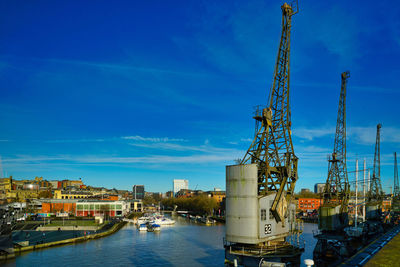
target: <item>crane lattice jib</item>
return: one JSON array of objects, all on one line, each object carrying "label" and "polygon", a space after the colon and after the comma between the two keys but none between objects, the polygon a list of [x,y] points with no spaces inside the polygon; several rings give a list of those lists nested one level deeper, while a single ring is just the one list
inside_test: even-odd
[{"label": "crane lattice jib", "polygon": [[346,161],[346,103],[347,85],[347,81],[351,74],[347,71],[341,74],[341,88],[339,100],[339,104],[335,136],[333,155],[329,158],[328,171],[328,175],[324,191],[323,197],[325,205],[341,205],[341,212],[347,212],[349,198],[350,190],[348,179]]},{"label": "crane lattice jib", "polygon": [[289,102],[290,82],[290,44],[291,22],[292,15],[296,13],[291,5],[286,3],[282,5],[282,28],[281,37],[274,73],[274,78],[270,92],[268,108],[257,109],[254,117],[256,120],[256,133],[253,141],[240,164],[257,163],[259,168],[258,179],[258,191],[259,195],[266,195],[270,193],[276,193],[275,199],[272,205],[271,210],[277,221],[283,221],[284,216],[283,211],[277,211],[277,206],[281,203],[285,203],[290,200],[293,194],[295,183],[297,179],[297,158],[294,153],[293,145],[291,137],[291,118]]},{"label": "crane lattice jib", "polygon": [[377,127],[376,139],[375,150],[374,160],[373,175],[370,182],[370,190],[368,193],[368,200],[371,201],[381,201],[383,198],[383,194],[380,177],[380,134],[381,124],[378,124]]},{"label": "crane lattice jib", "polygon": [[397,154],[398,153],[394,152],[394,190],[393,194],[394,198],[398,198],[400,197],[400,193],[399,182],[398,175],[397,158]]}]

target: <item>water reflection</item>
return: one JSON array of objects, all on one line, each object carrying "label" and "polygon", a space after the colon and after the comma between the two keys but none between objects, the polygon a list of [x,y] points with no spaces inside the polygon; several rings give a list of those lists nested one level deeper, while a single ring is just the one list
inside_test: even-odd
[{"label": "water reflection", "polygon": [[[160,233],[139,232],[133,224],[129,224],[113,235],[104,238],[76,244],[57,247],[26,253],[5,264],[5,266],[41,266],[45,265],[52,266],[108,266],[220,266],[224,266],[224,252],[222,240],[225,234],[225,226],[221,224],[213,226],[208,226],[188,221],[184,218],[178,217],[174,226],[163,226]],[[317,226],[313,224],[304,224],[306,244],[306,250],[302,257],[302,261],[307,258],[312,258],[312,250],[315,245],[315,241],[312,237],[312,232]]]}]

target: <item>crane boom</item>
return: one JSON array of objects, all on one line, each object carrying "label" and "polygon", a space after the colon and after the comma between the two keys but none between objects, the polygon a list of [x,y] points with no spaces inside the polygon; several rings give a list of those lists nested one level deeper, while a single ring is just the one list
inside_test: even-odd
[{"label": "crane boom", "polygon": [[291,118],[289,101],[290,89],[290,46],[291,22],[292,16],[298,11],[294,11],[292,6],[286,3],[282,5],[282,28],[281,37],[274,73],[274,77],[270,93],[268,107],[256,110],[254,117],[256,121],[256,133],[252,143],[241,161],[241,164],[257,163],[258,167],[258,195],[267,195],[271,193],[276,193],[273,203],[270,209],[274,216],[277,222],[284,221],[287,203],[291,199],[297,179],[297,169],[298,159],[295,155],[291,135]]}]

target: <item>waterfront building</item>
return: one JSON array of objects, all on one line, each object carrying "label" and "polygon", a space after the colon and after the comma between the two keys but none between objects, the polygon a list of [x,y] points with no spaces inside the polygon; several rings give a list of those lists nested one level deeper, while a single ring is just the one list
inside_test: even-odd
[{"label": "waterfront building", "polygon": [[226,195],[225,191],[211,191],[207,192],[209,197],[213,198],[214,199],[219,203],[221,203],[226,196]]},{"label": "waterfront building", "polygon": [[325,187],[325,183],[316,183],[314,187],[314,193],[318,193],[319,194],[323,193]]},{"label": "waterfront building", "polygon": [[188,189],[189,187],[189,181],[184,179],[174,179],[173,182],[173,190],[174,196],[182,189]]},{"label": "waterfront building", "polygon": [[111,216],[109,217],[123,216],[129,213],[131,205],[127,202],[121,201],[110,201],[88,200],[79,200],[76,204],[76,217],[97,216]]},{"label": "waterfront building", "polygon": [[322,199],[312,198],[299,198],[298,201],[298,209],[305,211],[310,210],[316,210],[320,207],[323,202]]},{"label": "waterfront building", "polygon": [[82,191],[71,191],[63,190],[59,189],[61,190],[54,190],[54,199],[82,199],[87,198],[93,196],[93,194],[92,192]]},{"label": "waterfront building", "polygon": [[175,197],[180,198],[187,198],[201,195],[205,194],[205,192],[201,190],[195,190],[185,189],[181,189],[180,191],[176,193]]},{"label": "waterfront building", "polygon": [[133,197],[133,199],[138,199],[136,200],[140,199],[143,200],[145,195],[145,190],[144,185],[134,185],[133,188],[133,193],[132,191]]},{"label": "waterfront building", "polygon": [[71,215],[75,215],[76,211],[76,202],[79,200],[70,199],[66,200],[56,199],[50,199],[48,200],[42,201],[41,211],[39,212],[48,214],[49,213],[53,214],[60,213],[67,213]]},{"label": "waterfront building", "polygon": [[[53,215],[59,213],[68,213],[75,216],[79,217],[96,216],[111,216],[109,217],[122,216],[128,214],[131,208],[131,202],[119,201],[93,200],[85,199],[47,199],[41,201],[40,213],[45,216]],[[137,208],[142,205],[137,204],[136,207]]]},{"label": "waterfront building", "polygon": [[143,212],[143,204],[142,200],[137,200],[133,199],[135,200],[130,200],[126,202],[130,203],[130,211],[133,212]]}]

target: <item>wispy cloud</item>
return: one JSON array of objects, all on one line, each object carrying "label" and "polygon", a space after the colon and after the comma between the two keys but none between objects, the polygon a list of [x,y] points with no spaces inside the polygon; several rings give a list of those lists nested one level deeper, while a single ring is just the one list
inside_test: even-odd
[{"label": "wispy cloud", "polygon": [[[374,144],[376,140],[376,126],[370,126],[368,127],[350,127],[348,131],[349,133],[350,139],[360,144],[365,144],[367,145]],[[395,127],[388,127],[382,126],[381,131],[381,142],[394,143],[400,143],[400,129]]]},{"label": "wispy cloud", "polygon": [[236,153],[237,151],[238,150],[227,148],[219,147],[215,147],[208,144],[201,145],[197,146],[191,145],[184,145],[172,143],[161,143],[155,142],[153,143],[130,143],[130,145],[137,147],[145,148],[150,149],[159,149],[177,151],[194,151],[208,153]]},{"label": "wispy cloud", "polygon": [[[376,137],[376,126],[347,126],[347,137],[349,141],[364,145],[369,145],[375,143]],[[293,129],[293,135],[300,138],[311,141],[316,138],[327,136],[332,136],[332,141],[334,137],[335,128],[330,126],[320,126],[322,127],[305,128],[307,127],[297,128]],[[396,143],[400,143],[400,128],[392,127],[384,127],[384,125],[381,129],[381,142]]]},{"label": "wispy cloud", "polygon": [[312,140],[315,138],[322,137],[328,135],[333,135],[335,132],[335,128],[330,126],[326,126],[328,127],[308,128],[304,128],[306,127],[300,128],[295,128],[292,132],[294,136],[311,141]]},{"label": "wispy cloud", "polygon": [[150,142],[184,142],[188,141],[186,139],[178,138],[160,137],[144,137],[136,135],[137,136],[125,136],[121,137],[122,139],[135,141]]},{"label": "wispy cloud", "polygon": [[193,76],[205,76],[209,74],[198,72],[192,72],[177,70],[173,70],[154,67],[147,67],[131,65],[118,63],[111,63],[77,60],[71,60],[52,58],[30,58],[33,60],[53,63],[66,64],[84,66],[94,68],[112,70],[123,70],[143,72],[151,73],[168,74],[178,75]]},{"label": "wispy cloud", "polygon": [[88,165],[97,164],[101,165],[116,164],[159,164],[157,165],[180,163],[205,163],[228,162],[232,162],[238,156],[241,151],[230,150],[225,152],[218,152],[206,153],[195,155],[180,156],[164,155],[135,156],[131,157],[109,156],[94,156],[96,155],[80,156],[64,155],[51,157],[43,156],[31,157],[33,156],[22,156],[15,158],[3,158],[3,163],[7,166],[22,166],[42,164],[83,165],[87,164]]},{"label": "wispy cloud", "polygon": [[45,143],[77,143],[94,142],[103,142],[107,140],[102,138],[98,138],[96,139],[68,139],[50,140],[46,140]]}]

